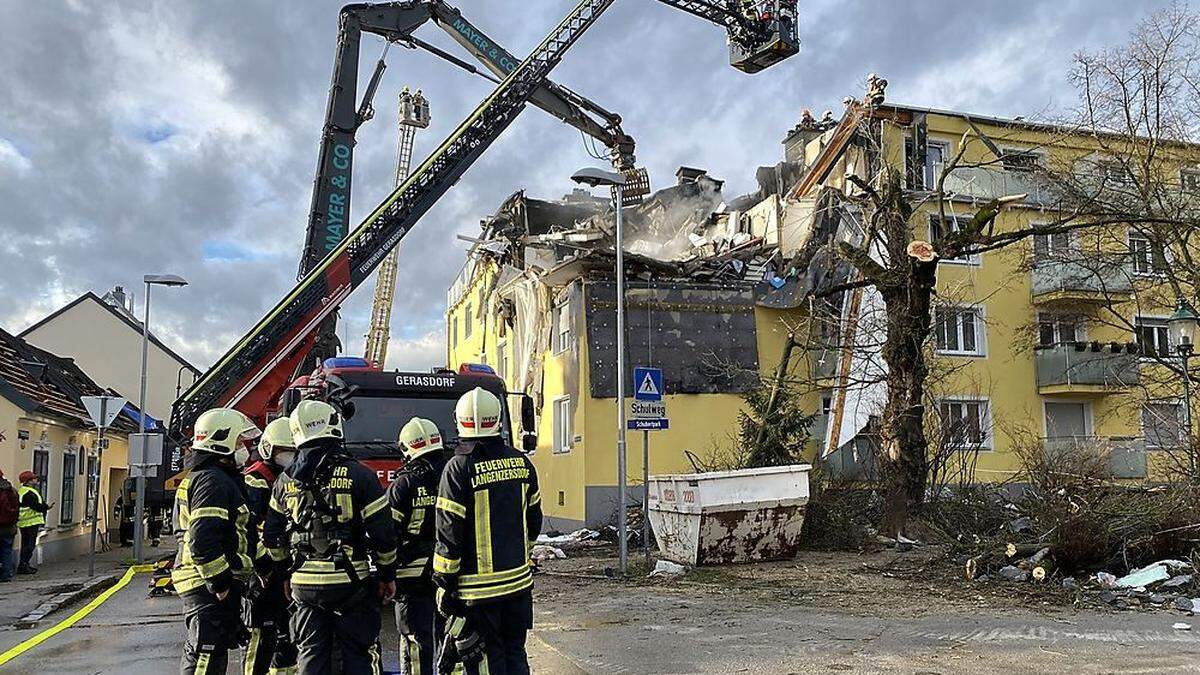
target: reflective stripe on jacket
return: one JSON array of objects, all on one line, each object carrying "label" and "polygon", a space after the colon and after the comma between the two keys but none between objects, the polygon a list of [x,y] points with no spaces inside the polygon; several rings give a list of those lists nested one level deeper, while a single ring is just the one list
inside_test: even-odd
[{"label": "reflective stripe on jacket", "polygon": [[177,531],[183,532],[182,541],[172,573],[172,579],[177,592],[184,593],[205,585],[213,592],[224,590],[235,580],[245,584],[253,572],[252,558],[257,547],[257,533],[251,523],[251,515],[238,475],[212,464],[193,469],[181,482],[176,492]]},{"label": "reflective stripe on jacket", "polygon": [[17,527],[22,528],[45,525],[45,509],[32,508],[24,504],[27,495],[32,495],[39,506],[44,505],[44,501],[38,490],[30,486],[22,485],[18,491],[18,498],[20,505]]}]

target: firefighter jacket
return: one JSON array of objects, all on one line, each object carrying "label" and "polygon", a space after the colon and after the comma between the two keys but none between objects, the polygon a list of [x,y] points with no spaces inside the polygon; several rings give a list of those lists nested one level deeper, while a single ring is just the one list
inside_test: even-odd
[{"label": "firefighter jacket", "polygon": [[294,586],[332,586],[353,584],[372,576],[370,562],[375,564],[374,578],[385,583],[395,578],[396,552],[396,535],[386,497],[375,472],[345,454],[330,460],[313,482],[313,487],[304,489],[288,474],[280,476],[273,489],[263,533],[264,543],[272,560],[291,569],[290,583]]},{"label": "firefighter jacket", "polygon": [[253,525],[241,477],[234,469],[218,463],[219,458],[208,453],[198,453],[197,463],[176,489],[175,505],[176,519],[175,530],[183,535],[172,573],[172,581],[178,593],[185,593],[205,585],[211,593],[226,591],[235,580],[245,584],[253,573],[252,561],[257,547],[257,531]]},{"label": "firefighter jacket", "polygon": [[[244,481],[246,489],[248,506],[253,518],[253,526],[259,534],[261,542],[262,527],[265,521],[271,495],[272,486],[278,475],[274,468],[266,463],[259,461],[247,468],[244,473]],[[255,569],[264,576],[271,571],[272,561],[265,546],[259,546],[254,562]]]},{"label": "firefighter jacket", "polygon": [[448,588],[456,589],[458,598],[467,604],[476,604],[510,596],[530,588],[533,583],[529,560],[529,544],[540,532],[542,521],[541,498],[535,470],[530,460],[498,438],[462,442],[444,470],[436,503],[436,543],[432,570]]},{"label": "firefighter jacket", "polygon": [[397,570],[398,592],[414,592],[431,589],[431,561],[435,539],[435,508],[439,484],[443,470],[450,456],[447,451],[433,451],[409,461],[398,474],[388,489],[387,494],[398,537],[397,554]]}]

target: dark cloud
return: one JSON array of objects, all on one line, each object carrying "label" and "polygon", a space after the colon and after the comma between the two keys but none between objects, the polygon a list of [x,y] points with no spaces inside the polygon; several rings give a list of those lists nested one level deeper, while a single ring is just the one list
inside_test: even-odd
[{"label": "dark cloud", "polygon": [[[154,325],[182,352],[202,365],[211,362],[291,286],[304,228],[336,37],[338,2],[282,3],[229,0],[183,3],[162,0],[148,3],[5,2],[0,41],[0,234],[7,263],[0,272],[0,321],[15,332],[80,292],[136,283],[145,271],[176,271],[192,280],[190,288],[156,293]],[[727,66],[723,36],[715,27],[648,0],[617,3],[567,57],[553,77],[621,113],[658,185],[666,184],[679,164],[702,166],[728,180],[730,193],[751,189],[754,167],[779,160],[781,138],[803,107],[838,109],[842,96],[858,93],[868,71],[889,77],[891,100],[1002,115],[1034,114],[1071,104],[1064,76],[1072,52],[1122,40],[1134,20],[1128,3],[1097,1],[978,3],[948,2],[802,2],[804,52],[784,65],[749,78]],[[422,368],[440,359],[445,290],[464,261],[456,233],[476,233],[479,221],[517,188],[550,198],[570,190],[569,173],[591,161],[577,132],[533,109],[524,114],[404,241],[394,320],[393,363]],[[417,141],[417,155],[429,152],[492,87],[426,54],[393,47],[376,118],[359,132],[353,213],[360,218],[389,190],[395,159],[394,97],[403,84],[423,88],[433,103],[434,124]],[[525,54],[574,3],[499,1],[461,4],[474,21],[517,54]],[[352,350],[360,350],[372,292],[369,284],[346,303],[343,326]],[[366,38],[360,76],[365,80],[383,44]],[[449,49],[458,47],[431,26],[421,35]]]}]

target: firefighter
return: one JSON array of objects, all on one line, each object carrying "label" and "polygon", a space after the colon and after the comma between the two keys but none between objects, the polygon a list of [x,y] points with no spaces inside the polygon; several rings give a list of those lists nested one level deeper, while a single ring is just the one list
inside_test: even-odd
[{"label": "firefighter", "polygon": [[[284,593],[285,569],[279,569],[264,546],[259,549],[255,564],[258,574],[252,582],[246,609],[246,623],[251,635],[243,663],[243,675],[292,675],[296,673],[297,655],[288,630],[288,603]],[[269,506],[272,486],[283,471],[294,462],[296,453],[288,419],[280,417],[267,425],[259,442],[257,453],[258,458],[244,472],[249,506],[259,526],[264,522]]]},{"label": "firefighter", "polygon": [[177,487],[175,509],[177,514],[176,531],[181,533],[182,539],[172,572],[172,582],[183,603],[186,639],[181,661],[181,674],[225,673],[229,649],[243,645],[248,637],[241,616],[241,600],[246,585],[252,574],[257,538],[235,457],[248,455],[248,443],[259,435],[256,427],[245,415],[233,409],[219,408],[202,413],[195,423],[192,447],[192,469]]},{"label": "firefighter", "polygon": [[396,536],[385,493],[375,473],[351,457],[344,448],[341,413],[327,403],[314,400],[301,401],[290,416],[290,427],[298,452],[294,462],[274,486],[264,531],[264,541],[273,560],[287,564],[291,574],[284,588],[294,602],[290,630],[299,654],[299,670],[306,675],[327,675],[333,672],[334,645],[340,649],[344,675],[380,674],[381,666],[378,638],[380,630],[380,604],[392,601],[395,592]]},{"label": "firefighter", "polygon": [[403,672],[409,675],[426,675],[434,673],[436,645],[444,632],[444,623],[436,610],[435,589],[432,583],[430,562],[434,547],[435,529],[434,511],[440,478],[449,456],[444,449],[441,432],[433,421],[414,417],[400,430],[399,441],[407,461],[388,489],[388,499],[396,526],[398,541],[397,591],[395,609],[396,626],[401,638]]},{"label": "firefighter", "polygon": [[460,398],[455,407],[455,420],[461,443],[445,467],[436,502],[436,544],[433,559],[433,578],[439,589],[438,608],[447,618],[447,638],[439,665],[445,671],[455,651],[469,673],[512,674],[530,672],[525,648],[526,632],[532,628],[532,574],[529,562],[530,541],[539,534],[542,522],[541,499],[535,470],[529,459],[501,440],[501,403],[497,397],[478,386]]}]

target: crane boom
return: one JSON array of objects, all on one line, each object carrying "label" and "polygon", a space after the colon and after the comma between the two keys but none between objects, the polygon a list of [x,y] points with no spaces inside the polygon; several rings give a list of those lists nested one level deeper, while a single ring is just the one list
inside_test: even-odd
[{"label": "crane boom", "polygon": [[[545,86],[547,76],[576,41],[609,8],[614,0],[581,0],[571,13],[536,47],[413,173],[308,272],[294,288],[175,402],[169,431],[173,439],[183,439],[200,413],[212,407],[234,406],[260,421],[290,381],[291,374],[313,346],[321,324],[331,316],[352,291],[360,285],[417,222],[521,113],[528,101]],[[730,29],[731,59],[734,66],[752,72],[784,57],[790,45],[797,46],[794,29],[780,47],[778,27],[788,25],[776,15],[766,36],[750,37]],[[795,0],[769,0],[777,7]],[[732,51],[735,44],[742,52]]]}]

